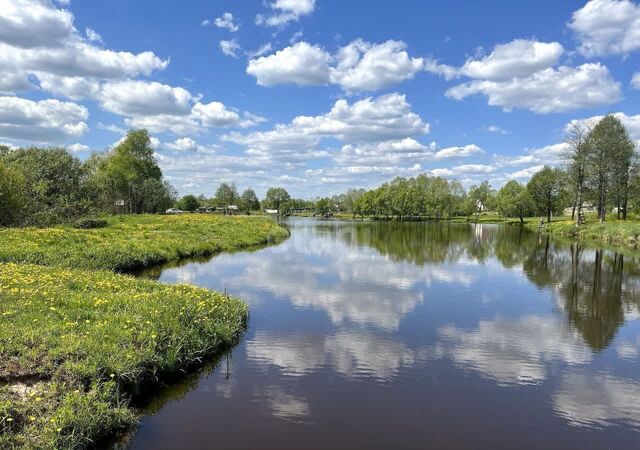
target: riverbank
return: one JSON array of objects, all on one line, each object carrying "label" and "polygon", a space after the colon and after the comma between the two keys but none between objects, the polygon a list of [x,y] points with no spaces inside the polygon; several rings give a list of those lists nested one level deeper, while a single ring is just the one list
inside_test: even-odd
[{"label": "riverbank", "polygon": [[146,216],[109,218],[106,228],[83,230],[61,227],[42,229],[0,229],[0,448],[86,448],[133,425],[138,418],[129,401],[147,395],[156,383],[181,374],[207,357],[233,344],[244,330],[248,313],[246,306],[241,300],[208,290],[185,285],[172,286],[97,269],[121,271],[190,256],[198,256],[270,242],[287,236],[289,232],[268,219],[260,218],[185,215],[181,216]]},{"label": "riverbank", "polygon": [[[624,247],[637,248],[640,243],[640,220],[631,220],[624,221],[615,219],[600,223],[594,219],[588,219],[586,224],[576,227],[575,222],[568,220],[560,220],[545,224],[543,229],[550,234],[559,236],[600,243],[604,243],[617,246]],[[537,231],[541,226],[534,221],[530,221],[526,225],[529,229]]]},{"label": "riverbank", "polygon": [[238,249],[250,246],[270,243],[287,237],[289,232],[268,218],[247,216],[227,216],[196,214],[160,215],[116,216],[107,218],[107,226],[95,229],[76,229],[69,226],[46,228],[10,228],[0,229],[0,262],[15,262],[67,267],[71,268],[104,269],[119,272],[125,272],[148,267],[183,258],[208,256],[218,252]]}]

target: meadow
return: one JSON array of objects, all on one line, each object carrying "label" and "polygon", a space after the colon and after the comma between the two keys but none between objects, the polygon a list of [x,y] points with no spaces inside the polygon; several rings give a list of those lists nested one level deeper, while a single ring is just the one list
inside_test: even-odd
[{"label": "meadow", "polygon": [[92,229],[77,229],[70,226],[62,226],[47,228],[0,228],[0,261],[28,263],[75,268],[102,269],[125,272],[143,268],[186,257],[206,256],[222,251],[269,243],[288,236],[288,231],[267,218],[252,216],[239,216],[235,217],[199,214],[178,215],[136,215],[107,217],[107,227]]},{"label": "meadow", "polygon": [[158,383],[180,375],[209,356],[233,344],[245,329],[248,309],[240,299],[188,285],[169,285],[115,273],[189,256],[200,256],[268,242],[286,237],[289,233],[269,219],[260,218],[184,215],[112,217],[105,228],[79,230],[65,226],[50,228],[0,229],[0,448],[86,448],[133,425],[138,420],[130,401],[148,396]]}]

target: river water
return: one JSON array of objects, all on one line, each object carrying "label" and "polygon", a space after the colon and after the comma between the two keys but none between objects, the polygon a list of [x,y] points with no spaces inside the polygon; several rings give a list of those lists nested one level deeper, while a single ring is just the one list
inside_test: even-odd
[{"label": "river water", "polygon": [[640,449],[640,258],[556,240],[512,226],[458,224],[340,222],[290,219],[291,238],[278,245],[251,251],[219,255],[209,260],[156,270],[152,275],[167,283],[189,283],[242,297],[250,304],[251,318],[243,340],[227,354],[183,382],[164,390],[149,408],[137,431],[124,446],[131,449],[476,449]]}]

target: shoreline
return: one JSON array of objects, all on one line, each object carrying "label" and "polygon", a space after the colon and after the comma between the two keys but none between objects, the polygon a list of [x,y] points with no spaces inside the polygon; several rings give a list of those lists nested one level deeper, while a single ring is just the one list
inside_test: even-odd
[{"label": "shoreline", "polygon": [[[151,399],[157,386],[179,379],[237,342],[246,328],[249,311],[242,299],[186,284],[170,285],[117,272],[144,263],[148,269],[162,262],[175,262],[191,256],[210,256],[223,251],[240,250],[283,240],[290,232],[269,219],[237,217],[205,217],[130,216],[110,218],[106,229],[76,230],[66,227],[35,229],[0,229],[0,238],[9,235],[0,246],[0,425],[0,448],[86,448],[113,439],[136,424],[139,412],[134,404],[145,398]],[[119,238],[100,259],[93,256],[106,250],[102,243],[119,234]]]}]

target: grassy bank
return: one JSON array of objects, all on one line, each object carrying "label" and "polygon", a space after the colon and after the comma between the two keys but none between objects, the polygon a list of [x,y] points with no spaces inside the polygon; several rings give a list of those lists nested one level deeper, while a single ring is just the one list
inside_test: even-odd
[{"label": "grassy bank", "polygon": [[248,310],[240,300],[189,285],[168,285],[110,272],[128,270],[188,256],[204,255],[268,242],[285,236],[289,233],[268,219],[257,218],[184,215],[180,216],[142,216],[110,218],[107,228],[80,230],[64,227],[41,229],[0,229],[0,448],[85,448],[135,423],[136,415],[130,404],[131,400],[149,392],[158,381],[178,375],[207,356],[232,344],[244,329]]},{"label": "grassy bank", "polygon": [[[640,243],[640,221],[636,220],[630,220],[626,221],[618,220],[611,220],[601,223],[593,219],[588,219],[587,223],[577,228],[572,220],[561,220],[545,224],[544,230],[552,234],[565,237],[577,238],[577,239],[610,244],[618,246],[629,247],[637,247]],[[538,230],[539,225],[535,222],[531,222],[526,225],[533,230]]]},{"label": "grassy bank", "polygon": [[40,228],[12,228],[0,229],[0,262],[21,262],[77,268],[104,269],[122,272],[151,266],[185,257],[205,256],[218,252],[271,242],[286,237],[289,232],[272,221],[261,217],[237,217],[190,214],[173,216],[155,215],[125,216],[109,217],[107,227],[97,229],[81,230],[68,227]]}]

